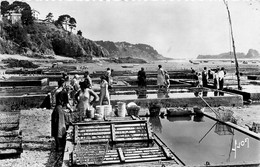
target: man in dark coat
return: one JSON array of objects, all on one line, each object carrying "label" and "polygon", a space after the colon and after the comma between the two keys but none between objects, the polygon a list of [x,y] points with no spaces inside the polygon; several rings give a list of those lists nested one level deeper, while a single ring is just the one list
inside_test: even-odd
[{"label": "man in dark coat", "polygon": [[138,86],[142,88],[144,87],[145,89],[146,85],[146,74],[143,67],[142,67],[140,71],[138,73]]},{"label": "man in dark coat", "polygon": [[65,146],[66,136],[66,131],[65,114],[65,110],[63,109],[68,108],[71,112],[72,110],[69,104],[69,100],[68,93],[64,87],[64,81],[62,78],[58,83],[59,88],[57,89],[55,93],[56,105],[51,116],[51,134],[55,139],[56,147],[56,151],[61,151],[63,150]]}]

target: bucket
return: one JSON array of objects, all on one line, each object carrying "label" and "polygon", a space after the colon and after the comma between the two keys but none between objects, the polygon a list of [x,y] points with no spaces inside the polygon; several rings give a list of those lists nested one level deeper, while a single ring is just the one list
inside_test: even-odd
[{"label": "bucket", "polygon": [[104,106],[102,105],[97,105],[96,108],[96,114],[98,114],[104,116]]},{"label": "bucket", "polygon": [[117,112],[118,117],[125,117],[126,113],[126,103],[122,102],[117,102],[118,108],[118,114]]},{"label": "bucket", "polygon": [[110,105],[104,105],[104,116],[111,116],[112,114],[112,106]]}]

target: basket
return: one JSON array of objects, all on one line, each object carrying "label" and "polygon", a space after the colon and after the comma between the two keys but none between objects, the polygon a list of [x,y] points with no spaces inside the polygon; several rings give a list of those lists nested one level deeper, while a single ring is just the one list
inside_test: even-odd
[{"label": "basket", "polygon": [[235,113],[231,110],[219,110],[218,113],[220,115],[216,116],[218,117],[218,120],[225,122],[231,121],[232,123],[233,119],[233,113]]},{"label": "basket", "polygon": [[140,107],[138,106],[132,106],[127,108],[127,112],[129,116],[131,115],[138,116],[139,115]]},{"label": "basket", "polygon": [[233,131],[231,127],[226,125],[219,122],[216,124],[215,130],[215,134],[216,133],[219,135],[233,135]]}]

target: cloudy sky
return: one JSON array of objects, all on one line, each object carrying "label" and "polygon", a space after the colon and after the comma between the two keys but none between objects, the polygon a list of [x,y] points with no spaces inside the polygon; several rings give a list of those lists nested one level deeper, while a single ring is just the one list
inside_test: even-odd
[{"label": "cloudy sky", "polygon": [[[115,42],[124,41],[135,44],[138,43],[144,43],[152,46],[163,56],[175,58],[185,58],[190,59],[195,58],[200,54],[217,54],[230,51],[232,49],[227,11],[223,1],[219,0],[195,0],[191,1],[175,0],[171,1],[163,0],[152,1],[148,0],[130,0],[126,1],[114,0],[107,1],[91,0],[66,0],[31,0],[26,2],[33,8],[40,12],[40,18],[45,18],[49,11],[53,13],[54,19],[63,14],[68,14],[76,19],[77,23],[77,30],[83,31],[83,36],[89,39],[94,40],[114,41]],[[251,48],[258,50],[260,53],[260,2],[254,1],[233,0],[228,2],[231,14],[236,48],[236,52],[242,52],[246,53]]]}]

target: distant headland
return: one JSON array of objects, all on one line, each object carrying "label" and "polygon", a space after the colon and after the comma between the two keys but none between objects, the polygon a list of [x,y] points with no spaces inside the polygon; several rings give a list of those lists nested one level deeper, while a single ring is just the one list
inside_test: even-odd
[{"label": "distant headland", "polygon": [[[253,49],[249,49],[247,53],[247,54],[241,52],[237,52],[236,55],[237,58],[240,59],[259,59],[260,57],[260,55],[258,51]],[[232,52],[226,52],[228,53],[223,53],[216,55],[200,55],[196,58],[199,59],[230,59],[234,58],[234,53]]]}]

